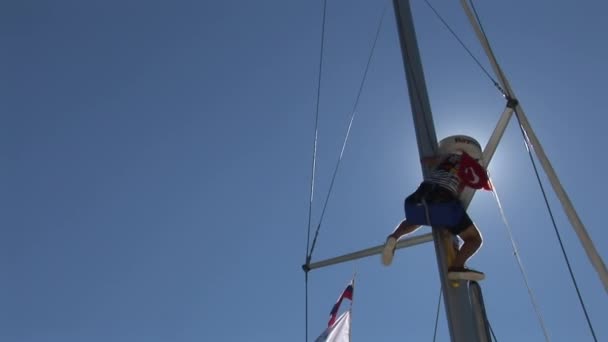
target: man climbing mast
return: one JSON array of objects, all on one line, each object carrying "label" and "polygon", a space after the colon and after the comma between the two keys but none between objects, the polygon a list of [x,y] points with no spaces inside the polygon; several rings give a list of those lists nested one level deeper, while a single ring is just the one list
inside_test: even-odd
[{"label": "man climbing mast", "polygon": [[444,227],[452,234],[461,238],[463,243],[448,268],[448,278],[454,280],[458,279],[477,280],[483,280],[485,275],[481,272],[465,267],[466,261],[478,251],[482,244],[482,238],[478,229],[467,214],[465,209],[459,199],[460,195],[466,186],[476,189],[492,190],[485,170],[478,162],[482,156],[480,144],[473,138],[461,135],[444,138],[439,144],[439,152],[438,156],[423,159],[423,163],[427,164],[432,170],[416,191],[405,199],[405,209],[406,217],[387,238],[382,255],[382,263],[387,266],[391,264],[397,242],[402,236],[414,232],[422,225],[428,225]]}]

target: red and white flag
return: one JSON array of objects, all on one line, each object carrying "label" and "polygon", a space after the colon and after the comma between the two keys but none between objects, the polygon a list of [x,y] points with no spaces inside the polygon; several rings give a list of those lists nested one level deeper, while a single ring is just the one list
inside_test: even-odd
[{"label": "red and white flag", "polygon": [[330,316],[327,329],[314,341],[317,342],[350,342],[350,309],[338,316],[338,312],[344,299],[350,300],[352,306],[354,287],[354,283],[352,280],[344,290],[330,311]]},{"label": "red and white flag", "polygon": [[461,157],[460,166],[458,172],[458,176],[463,184],[472,188],[477,189],[483,189],[491,191],[492,187],[487,173],[483,167],[474,159],[466,153],[463,152]]},{"label": "red and white flag", "polygon": [[334,305],[330,313],[330,318],[328,323],[328,327],[331,327],[335,323],[338,311],[343,300],[346,299],[351,300],[351,304],[352,303],[354,287],[353,286],[353,281],[351,281],[342,293],[335,304]]}]

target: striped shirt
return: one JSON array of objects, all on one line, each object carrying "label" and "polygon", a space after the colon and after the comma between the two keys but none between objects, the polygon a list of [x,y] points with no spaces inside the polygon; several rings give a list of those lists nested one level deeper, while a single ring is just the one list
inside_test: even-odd
[{"label": "striped shirt", "polygon": [[425,182],[439,185],[441,187],[453,193],[454,195],[458,195],[460,184],[460,180],[458,176],[458,169],[460,165],[461,155],[451,154],[442,159],[434,170],[425,178]]}]

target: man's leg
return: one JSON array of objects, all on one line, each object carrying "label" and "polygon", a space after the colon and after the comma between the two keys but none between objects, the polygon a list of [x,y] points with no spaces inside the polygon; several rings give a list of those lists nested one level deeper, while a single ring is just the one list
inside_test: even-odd
[{"label": "man's leg", "polygon": [[482,236],[477,228],[473,223],[457,235],[463,240],[463,244],[456,254],[454,260],[449,268],[449,272],[456,273],[476,273],[470,275],[476,280],[480,280],[484,278],[483,273],[468,269],[465,268],[465,264],[469,258],[473,256],[480,248],[483,242]]},{"label": "man's leg", "polygon": [[396,244],[400,237],[412,233],[422,226],[419,225],[408,223],[407,219],[403,220],[387,238],[382,255],[382,261],[385,266],[391,265],[394,254]]},{"label": "man's leg", "polygon": [[389,236],[389,237],[393,237],[398,240],[400,238],[405,235],[409,234],[415,231],[419,228],[421,227],[421,225],[413,224],[409,223],[405,218],[395,229]]},{"label": "man's leg", "polygon": [[481,246],[483,241],[480,232],[474,224],[472,224],[459,234],[458,233],[459,237],[463,240],[463,244],[457,253],[453,263],[451,266],[456,267],[464,267],[467,260],[471,257],[478,251]]}]

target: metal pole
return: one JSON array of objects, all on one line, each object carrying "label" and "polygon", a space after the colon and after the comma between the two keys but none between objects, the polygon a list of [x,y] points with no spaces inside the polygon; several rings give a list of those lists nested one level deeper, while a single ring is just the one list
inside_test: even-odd
[{"label": "metal pole", "polygon": [[[417,141],[421,158],[435,155],[437,148],[437,141],[427,92],[415,32],[409,0],[393,0],[408,86],[408,91],[415,127]],[[451,243],[445,241],[446,237],[433,226],[433,234],[438,265],[451,338],[452,342],[480,342],[468,291],[466,281],[459,281],[454,287],[447,278],[448,247]],[[430,171],[421,163],[424,175]]]},{"label": "metal pole", "polygon": [[472,304],[475,309],[475,318],[477,322],[478,332],[481,341],[486,342],[491,342],[490,336],[489,322],[486,315],[481,288],[479,284],[473,280],[469,284],[469,295],[471,299]]},{"label": "metal pole", "polygon": [[[308,265],[303,265],[303,268],[310,271],[315,269],[362,258],[376,254],[380,254],[384,248],[384,244],[361,250],[340,256],[311,263]],[[431,233],[429,233],[400,240],[396,245],[395,249],[405,248],[432,241],[433,237]]]}]

